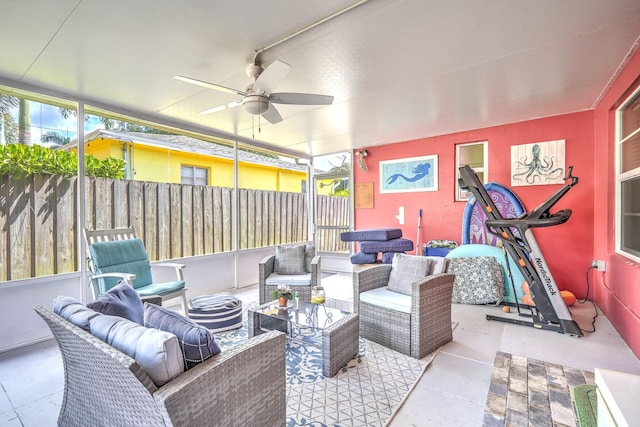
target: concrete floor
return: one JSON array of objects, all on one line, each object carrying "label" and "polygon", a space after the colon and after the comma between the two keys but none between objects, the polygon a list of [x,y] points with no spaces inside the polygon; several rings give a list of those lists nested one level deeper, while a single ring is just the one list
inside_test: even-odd
[{"label": "concrete floor", "polygon": [[[452,317],[457,324],[453,334],[453,340],[442,348],[390,423],[391,427],[422,426],[481,426],[496,350],[559,364],[593,372],[596,367],[636,374],[640,374],[640,362],[601,312],[595,321],[596,332],[577,338],[552,332],[484,319],[487,314],[504,315],[499,307],[477,306],[454,304]],[[0,426],[26,426],[43,427],[55,425],[62,397],[64,378],[63,367],[56,343],[52,340],[0,354]],[[321,279],[328,297],[346,301],[352,301],[351,274],[340,273]],[[573,316],[582,329],[590,329],[594,310],[590,303],[570,307]],[[236,292],[240,298],[256,298],[258,288],[254,286]]]}]

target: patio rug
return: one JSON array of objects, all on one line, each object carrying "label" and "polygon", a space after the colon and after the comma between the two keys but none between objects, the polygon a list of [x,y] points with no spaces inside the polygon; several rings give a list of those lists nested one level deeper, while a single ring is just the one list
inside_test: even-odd
[{"label": "patio rug", "polygon": [[578,425],[572,400],[572,392],[577,385],[594,384],[594,373],[586,371],[502,352],[497,352],[494,361],[494,365],[485,409],[483,427],[502,426],[552,426],[562,427]]},{"label": "patio rug", "polygon": [[[435,356],[437,351],[420,360],[414,359],[367,340],[361,338],[359,355],[337,374],[331,378],[323,377],[321,351],[318,347],[287,340],[286,360],[287,368],[286,380],[287,384],[287,427],[300,426],[326,427],[349,426],[384,426],[397,410]],[[223,350],[247,338],[246,320],[241,329],[214,334]]]}]

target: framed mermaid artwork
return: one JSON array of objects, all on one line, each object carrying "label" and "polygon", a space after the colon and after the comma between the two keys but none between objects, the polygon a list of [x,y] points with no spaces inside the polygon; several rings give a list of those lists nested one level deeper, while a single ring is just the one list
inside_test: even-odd
[{"label": "framed mermaid artwork", "polygon": [[524,186],[558,184],[563,184],[566,171],[565,160],[565,140],[550,141],[511,146],[511,186]]},{"label": "framed mermaid artwork", "polygon": [[392,193],[434,191],[438,190],[438,155],[430,155],[426,156],[382,161],[379,162],[380,178],[380,193]]}]

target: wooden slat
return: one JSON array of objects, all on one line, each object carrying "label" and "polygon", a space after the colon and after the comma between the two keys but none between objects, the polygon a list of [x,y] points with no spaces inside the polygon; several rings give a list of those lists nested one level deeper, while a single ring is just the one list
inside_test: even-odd
[{"label": "wooden slat", "polygon": [[182,219],[181,225],[182,233],[181,239],[182,247],[182,256],[193,256],[193,237],[192,228],[193,212],[192,208],[193,198],[193,186],[181,186],[182,207],[181,205]]},{"label": "wooden slat", "polygon": [[214,216],[213,217],[213,229],[212,231],[213,235],[214,253],[219,253],[224,251],[224,229],[223,206],[223,202],[222,187],[214,187],[212,193],[212,207]]},{"label": "wooden slat", "polygon": [[36,276],[51,275],[56,273],[56,263],[57,251],[55,227],[56,201],[56,190],[57,178],[52,178],[45,175],[35,175],[31,177],[33,181],[33,200],[32,200],[34,219],[34,229],[39,231],[34,236],[34,267]]},{"label": "wooden slat", "polygon": [[32,241],[35,233],[31,226],[32,218],[31,200],[33,191],[33,182],[31,176],[13,181],[9,194],[8,202],[10,207],[10,212],[8,220],[9,247],[7,263],[9,267],[9,271],[8,280],[14,280],[32,277],[33,271],[32,267],[34,250]]},{"label": "wooden slat", "polygon": [[177,184],[169,184],[170,190],[170,205],[171,209],[170,218],[171,227],[170,231],[171,235],[171,258],[179,258],[183,256],[182,241],[182,198],[181,185]]},{"label": "wooden slat", "polygon": [[157,221],[158,217],[158,183],[152,182],[145,182],[143,188],[143,208],[144,214],[143,218],[145,237],[144,242],[150,261],[155,261],[159,259],[158,232],[158,225]]},{"label": "wooden slat", "polygon": [[201,255],[205,253],[204,246],[204,226],[203,211],[204,207],[203,192],[203,186],[199,185],[193,187],[192,198],[192,231],[193,251],[192,255]]},{"label": "wooden slat", "polygon": [[171,235],[171,215],[170,192],[170,185],[166,184],[160,184],[157,188],[157,234],[158,260],[171,259],[171,248],[172,244]]},{"label": "wooden slat", "polygon": [[214,226],[213,187],[205,186],[207,187],[203,187],[203,204],[202,208],[203,212],[203,249],[204,253],[214,253],[214,243],[213,234]]}]

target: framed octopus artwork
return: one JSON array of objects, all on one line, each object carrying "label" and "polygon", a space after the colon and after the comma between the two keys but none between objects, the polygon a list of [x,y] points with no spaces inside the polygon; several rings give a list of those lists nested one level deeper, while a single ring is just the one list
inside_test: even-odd
[{"label": "framed octopus artwork", "polygon": [[565,159],[565,140],[556,140],[552,141],[540,142],[511,146],[511,186],[522,186],[539,185],[560,184],[564,183],[564,177],[566,172]]}]

